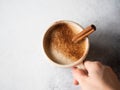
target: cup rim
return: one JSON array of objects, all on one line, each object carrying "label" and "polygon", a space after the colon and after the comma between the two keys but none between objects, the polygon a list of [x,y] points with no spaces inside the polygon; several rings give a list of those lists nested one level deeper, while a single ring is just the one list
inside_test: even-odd
[{"label": "cup rim", "polygon": [[49,57],[46,52],[45,49],[44,45],[45,37],[46,34],[49,29],[49,28],[58,23],[63,23],[61,22],[66,23],[72,23],[78,25],[76,26],[80,26],[78,27],[82,29],[81,30],[85,29],[79,24],[73,21],[67,20],[60,20],[58,21],[57,21],[50,25],[48,29],[46,31],[43,38],[43,44],[44,52],[48,60],[53,64],[59,67],[65,67],[65,68],[69,67],[73,67],[77,65],[78,65],[83,62],[86,57],[88,53],[89,49],[90,46],[88,37],[85,38],[86,44],[86,49],[84,53],[80,59],[72,63],[68,64],[64,65],[66,64],[60,64],[55,62],[50,58]]}]

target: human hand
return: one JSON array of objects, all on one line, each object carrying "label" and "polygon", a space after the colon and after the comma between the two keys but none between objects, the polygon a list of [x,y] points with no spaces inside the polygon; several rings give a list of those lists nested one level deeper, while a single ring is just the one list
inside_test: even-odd
[{"label": "human hand", "polygon": [[119,90],[120,86],[120,83],[116,75],[111,68],[105,65],[104,65],[97,61],[91,62],[93,61],[86,61],[85,63],[84,61],[84,65],[86,69],[86,70],[79,69],[77,68],[73,68],[72,71],[74,79],[74,84],[77,85],[79,84],[81,86],[82,90]]}]

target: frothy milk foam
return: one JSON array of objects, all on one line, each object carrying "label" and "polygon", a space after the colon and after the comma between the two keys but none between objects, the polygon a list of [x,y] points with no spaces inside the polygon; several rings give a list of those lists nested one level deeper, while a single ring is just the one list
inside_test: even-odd
[{"label": "frothy milk foam", "polygon": [[49,28],[47,33],[46,36],[45,42],[44,45],[46,49],[45,50],[45,51],[50,59],[59,64],[66,65],[66,64],[70,64],[80,59],[84,53],[85,51],[86,44],[85,40],[83,40],[79,42],[76,44],[75,44],[71,41],[73,36],[74,36],[81,31],[82,31],[82,28],[78,25],[76,23],[70,22],[64,22],[66,21],[57,23]]}]

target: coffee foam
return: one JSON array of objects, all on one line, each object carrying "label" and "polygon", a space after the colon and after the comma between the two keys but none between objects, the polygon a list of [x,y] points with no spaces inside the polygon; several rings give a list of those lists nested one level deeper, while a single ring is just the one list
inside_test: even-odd
[{"label": "coffee foam", "polygon": [[83,29],[79,26],[71,22],[68,23],[64,22],[59,23],[61,22],[57,23],[51,27],[49,29],[47,33],[48,35],[47,34],[46,39],[47,45],[46,52],[49,58],[50,58],[55,62],[61,64],[70,64],[80,59],[84,53],[85,51],[85,46],[86,48],[85,43],[86,43],[85,40],[83,40],[79,42],[76,44],[73,43],[72,40],[73,37]]},{"label": "coffee foam", "polygon": [[73,61],[69,58],[67,57],[63,54],[57,50],[53,48],[51,48],[51,53],[54,59],[53,58],[54,62],[64,65],[65,63],[65,65],[68,64],[75,62]]}]

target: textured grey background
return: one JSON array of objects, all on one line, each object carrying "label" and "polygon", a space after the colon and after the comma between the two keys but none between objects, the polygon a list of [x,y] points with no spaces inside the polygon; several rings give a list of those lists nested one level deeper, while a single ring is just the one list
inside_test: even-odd
[{"label": "textured grey background", "polygon": [[48,62],[43,52],[42,43],[43,34],[44,34],[46,30],[52,22],[63,19],[70,20],[80,23],[84,28],[92,23],[96,25],[97,31],[90,36],[90,42],[91,44],[90,51],[87,58],[92,59],[98,60],[106,64],[111,66],[119,76],[120,70],[120,0],[0,0],[0,90],[79,90],[80,86],[74,86],[72,83],[72,77],[70,69],[59,68],[54,66]]}]

